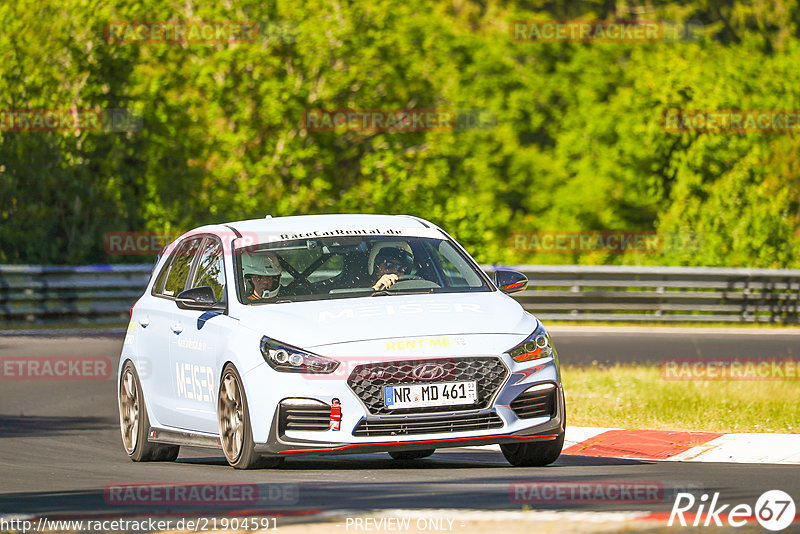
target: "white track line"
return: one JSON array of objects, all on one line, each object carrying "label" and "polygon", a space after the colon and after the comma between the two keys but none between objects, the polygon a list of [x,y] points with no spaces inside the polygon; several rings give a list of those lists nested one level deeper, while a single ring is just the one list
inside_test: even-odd
[{"label": "white track line", "polygon": [[800,434],[773,434],[737,433],[723,435],[704,444],[690,449],[668,459],[670,461],[727,462],[744,463],[791,464],[800,464]]}]

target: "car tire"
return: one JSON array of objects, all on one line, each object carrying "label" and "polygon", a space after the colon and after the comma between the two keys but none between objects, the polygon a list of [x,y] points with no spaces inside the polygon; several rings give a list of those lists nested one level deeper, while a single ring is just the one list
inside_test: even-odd
[{"label": "car tire", "polygon": [[241,378],[235,367],[229,363],[223,369],[218,396],[218,406],[217,411],[218,417],[221,447],[229,464],[236,469],[277,468],[285,458],[275,457],[265,457],[256,453],[253,438],[246,395]]},{"label": "car tire", "polygon": [[392,459],[397,460],[411,460],[424,458],[433,455],[436,449],[425,449],[423,450],[397,451],[388,452]]},{"label": "car tire", "polygon": [[565,433],[561,432],[556,439],[550,441],[529,443],[522,443],[500,444],[501,451],[509,463],[516,467],[525,467],[544,466],[555,462],[560,455],[563,446]]},{"label": "car tire", "polygon": [[130,459],[136,462],[159,461],[174,461],[179,455],[180,447],[176,445],[162,445],[149,442],[150,426],[145,401],[138,374],[132,362],[127,360],[120,375],[119,392],[119,406],[120,428],[123,445]]}]

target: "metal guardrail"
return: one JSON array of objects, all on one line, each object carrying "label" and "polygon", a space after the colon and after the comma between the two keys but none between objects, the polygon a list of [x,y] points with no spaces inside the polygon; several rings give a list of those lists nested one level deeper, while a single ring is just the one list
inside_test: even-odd
[{"label": "metal guardrail", "polygon": [[514,295],[525,308],[544,320],[647,322],[712,322],[793,324],[799,322],[800,302],[800,270],[692,267],[578,266],[549,266],[519,265],[515,266],[483,266],[488,271],[503,268],[520,271],[529,277],[528,289]]},{"label": "metal guardrail", "polygon": [[141,295],[149,280],[152,265],[103,265],[68,267],[52,266],[0,265],[0,319],[4,327],[53,323],[76,324],[124,323],[128,320],[130,307]]},{"label": "metal guardrail", "polygon": [[[549,266],[539,265],[485,266],[486,271],[504,268],[521,271],[530,279],[528,290],[513,295],[526,309],[547,320],[640,322],[644,321],[719,322],[753,322],[794,324],[800,322],[800,270],[608,266]],[[65,267],[0,265],[0,319],[4,327],[52,323],[79,324],[125,323],[130,307],[141,294],[149,279],[151,264]]]}]

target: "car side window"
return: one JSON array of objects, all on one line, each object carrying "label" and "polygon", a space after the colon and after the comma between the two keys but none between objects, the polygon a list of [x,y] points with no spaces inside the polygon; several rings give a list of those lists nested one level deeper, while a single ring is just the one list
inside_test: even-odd
[{"label": "car side window", "polygon": [[[171,262],[171,258],[167,258],[166,262],[157,275],[156,280],[153,286],[153,294],[161,294],[161,289],[163,286],[164,281]],[[151,277],[155,274],[155,270],[161,257],[161,253],[153,266],[153,272],[151,273]]]},{"label": "car side window", "polygon": [[224,268],[221,243],[217,240],[212,238],[208,238],[202,248],[196,274],[191,287],[209,286],[214,290],[215,299],[219,302],[224,300],[225,275]]},{"label": "car side window", "polygon": [[[157,295],[169,297],[174,297],[184,290],[188,276],[189,276],[192,262],[203,240],[202,238],[194,238],[183,242],[179,245],[167,264],[162,271],[154,287]],[[163,289],[159,289],[163,282]]]}]

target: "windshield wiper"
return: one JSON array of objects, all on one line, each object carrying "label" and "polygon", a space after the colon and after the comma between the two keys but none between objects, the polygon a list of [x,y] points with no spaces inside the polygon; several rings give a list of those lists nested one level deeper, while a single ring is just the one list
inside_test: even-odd
[{"label": "windshield wiper", "polygon": [[371,296],[403,295],[420,294],[432,294],[436,288],[422,288],[414,290],[415,289],[401,290],[378,290],[373,292]]}]

